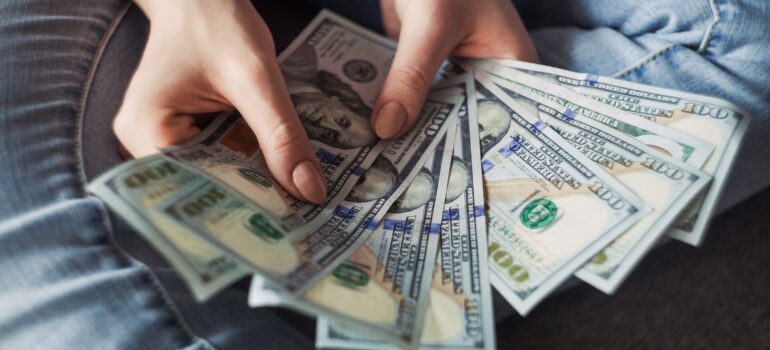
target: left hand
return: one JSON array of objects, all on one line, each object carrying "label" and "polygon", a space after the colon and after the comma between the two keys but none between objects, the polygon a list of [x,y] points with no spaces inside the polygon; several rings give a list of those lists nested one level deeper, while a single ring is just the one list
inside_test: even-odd
[{"label": "left hand", "polygon": [[510,0],[380,0],[386,33],[389,37],[398,39],[398,48],[391,68],[375,107],[371,122],[376,134],[382,138],[390,138],[403,134],[413,125],[430,87],[433,78],[443,61],[450,55],[483,58],[507,58],[537,62],[536,52],[516,10]]}]

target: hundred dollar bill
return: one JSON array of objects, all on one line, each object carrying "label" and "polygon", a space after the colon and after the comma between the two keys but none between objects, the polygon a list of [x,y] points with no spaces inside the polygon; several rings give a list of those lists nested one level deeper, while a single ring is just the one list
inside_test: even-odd
[{"label": "hundred dollar bill", "polygon": [[[573,104],[567,99],[561,97],[565,95],[574,95],[574,91],[559,85],[551,85],[551,91],[538,91],[542,96],[571,109],[584,117],[589,118],[606,126],[635,138],[646,145],[666,155],[679,160],[699,169],[704,165],[715,148],[713,144],[676,129],[667,127],[646,119],[639,118],[635,115],[604,104],[593,104],[593,108],[589,110]],[[458,59],[457,63],[462,67],[480,70],[504,79],[511,80],[508,76],[517,70],[508,66],[500,64],[501,60]]]},{"label": "hundred dollar bill", "polygon": [[490,278],[494,286],[520,314],[525,315],[538,303],[583,264],[632,225],[648,214],[649,210],[637,196],[571,145],[557,133],[506,94],[490,80],[477,80],[479,126],[488,220]]},{"label": "hundred dollar bill", "polygon": [[[297,296],[353,253],[371,234],[386,212],[417,174],[431,152],[446,132],[447,128],[454,125],[463,97],[444,91],[430,92],[412,129],[402,136],[389,142],[387,147],[358,180],[348,196],[334,208],[334,213],[314,231],[284,230],[267,215],[263,207],[256,205],[228,187],[215,182],[182,189],[156,207],[169,217],[239,260],[242,264],[263,277],[283,291]],[[261,176],[257,190],[265,192],[276,186],[269,178]]]},{"label": "hundred dollar bill", "polygon": [[593,108],[600,103],[575,92],[559,96],[568,104],[562,104],[545,97],[553,84],[519,71],[506,73],[505,79],[497,77],[492,80],[531,115],[537,116],[558,132],[570,143],[635,193],[651,208],[652,212],[626,231],[581,268],[575,275],[608,294],[615,291],[626,276],[643,256],[666,231],[677,216],[686,206],[711,180],[711,176],[697,169],[658,152],[634,138],[584,116],[566,105],[577,107],[592,114],[601,115]]},{"label": "hundred dollar bill", "polygon": [[185,186],[205,183],[206,179],[179,166],[159,154],[127,162],[100,176],[88,186],[89,191],[103,199],[106,204],[122,217],[150,242],[169,262],[179,273],[191,290],[196,300],[203,301],[246,275],[248,271],[236,261],[186,229],[170,220],[160,213],[154,210],[155,206]]},{"label": "hundred dollar bill", "polygon": [[[464,75],[444,82],[441,86],[451,86],[461,81],[466,97],[466,106],[460,111],[447,192],[447,196],[442,219],[440,251],[430,293],[430,302],[420,342],[420,348],[463,349],[495,349],[494,323],[488,274],[486,229],[481,164],[481,156],[474,86],[470,75]],[[317,334],[317,346],[324,348],[353,349],[381,349],[383,344],[372,337],[368,337],[343,324],[323,318],[318,321]]]},{"label": "hundred dollar bill", "polygon": [[713,176],[713,181],[707,192],[697,198],[679,218],[669,234],[673,237],[696,246],[700,243],[710,220],[749,122],[749,116],[736,106],[724,100],[672,90],[654,87],[596,75],[577,73],[545,66],[500,59],[498,63],[518,69],[576,91],[606,104],[632,113],[638,116],[697,137],[715,145],[715,150],[702,168],[707,173]]},{"label": "hundred dollar bill", "polygon": [[326,201],[318,206],[294,199],[271,177],[264,160],[263,154],[251,129],[262,127],[252,120],[220,118],[216,123],[229,123],[225,126],[215,125],[183,145],[161,150],[168,156],[190,167],[206,174],[231,190],[237,192],[254,205],[260,206],[281,231],[313,232],[333,216],[337,205],[341,203],[358,180],[363,170],[369,167],[377,156],[386,146],[387,141],[379,140],[370,126],[369,118],[392,60],[394,43],[328,11],[322,11],[278,58],[280,68],[284,76],[291,99],[315,150],[323,172],[328,181],[328,195]]},{"label": "hundred dollar bill", "polygon": [[257,276],[252,281],[249,302],[250,306],[288,306],[318,317],[326,316],[372,336],[373,342],[382,347],[388,341],[403,348],[415,348],[419,341],[430,291],[431,279],[435,260],[449,173],[455,129],[453,128],[439,145],[412,182],[390,209],[369,239],[349,258],[301,296],[295,298],[279,292]]}]

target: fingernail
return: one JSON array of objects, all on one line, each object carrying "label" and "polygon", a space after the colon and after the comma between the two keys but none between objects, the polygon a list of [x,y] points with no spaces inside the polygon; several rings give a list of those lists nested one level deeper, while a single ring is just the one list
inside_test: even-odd
[{"label": "fingernail", "polygon": [[385,139],[393,137],[402,129],[406,119],[406,111],[400,103],[392,101],[385,104],[381,109],[375,120],[375,131],[378,136]]},{"label": "fingernail", "polygon": [[312,160],[305,160],[296,166],[292,174],[294,184],[302,195],[310,202],[318,204],[323,203],[326,197],[326,181],[322,175],[314,165]]}]

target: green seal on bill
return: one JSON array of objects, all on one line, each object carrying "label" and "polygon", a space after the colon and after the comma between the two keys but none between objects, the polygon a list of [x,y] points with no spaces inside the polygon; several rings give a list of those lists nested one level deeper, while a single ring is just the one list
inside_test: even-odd
[{"label": "green seal on bill", "polygon": [[266,241],[270,242],[274,242],[282,240],[284,238],[284,234],[274,227],[261,213],[255,213],[248,217],[245,224],[248,229],[255,234]]},{"label": "green seal on bill", "polygon": [[520,214],[520,220],[524,226],[530,229],[539,229],[547,227],[551,225],[557,217],[558,209],[555,203],[549,199],[541,198],[542,199],[537,199],[530,202],[524,207]]},{"label": "green seal on bill", "polygon": [[332,274],[339,283],[353,289],[357,289],[366,286],[370,279],[366,272],[361,268],[355,265],[348,263],[343,263],[335,269]]}]

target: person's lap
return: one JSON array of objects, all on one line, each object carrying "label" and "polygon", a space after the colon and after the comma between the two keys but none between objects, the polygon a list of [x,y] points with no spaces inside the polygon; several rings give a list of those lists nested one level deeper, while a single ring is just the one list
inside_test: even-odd
[{"label": "person's lap", "polygon": [[77,126],[79,122],[79,97],[101,37],[120,8],[119,2],[85,3],[81,6],[51,11],[52,2],[2,2],[0,23],[1,75],[2,114],[0,130],[2,169],[0,173],[2,200],[0,206],[0,268],[0,305],[0,348],[41,347],[83,344],[87,337],[93,345],[125,345],[133,335],[144,334],[152,338],[138,341],[147,344],[191,344],[191,337],[174,322],[145,268],[131,261],[109,241],[102,204],[84,194],[85,179],[81,171]]},{"label": "person's lap", "polygon": [[767,141],[770,136],[770,118],[765,111],[770,103],[770,91],[766,84],[770,77],[767,67],[770,63],[770,22],[766,19],[770,11],[770,2],[759,0],[658,0],[654,1],[570,0],[551,0],[533,1],[525,0],[523,17],[532,28],[531,34],[539,55],[544,64],[572,70],[610,76],[630,81],[722,98],[743,108],[753,119],[719,204],[720,213],[770,185],[770,145]]},{"label": "person's lap", "polygon": [[[124,347],[291,347],[310,346],[310,340],[270,310],[246,308],[246,288],[231,288],[203,305],[195,303],[180,280],[147,243],[84,191],[84,183],[120,161],[110,126],[146,39],[146,21],[136,7],[129,9],[127,0],[62,6],[39,1],[9,1],[0,6],[0,50],[5,53],[0,70],[0,143],[0,160],[4,166],[0,173],[0,256],[0,305],[0,335],[0,347],[35,344],[41,347],[117,345]],[[735,4],[715,8],[706,0],[686,8],[688,16],[668,16],[678,8],[668,5],[651,12],[611,3],[612,11],[593,1],[560,3],[559,13],[551,16],[544,2],[528,2],[523,17],[539,27],[531,32],[544,64],[607,75],[618,75],[624,79],[722,97],[746,108],[756,118],[746,144],[755,152],[742,152],[731,182],[747,185],[729,189],[725,203],[732,204],[767,185],[758,175],[770,170],[767,154],[770,150],[760,136],[769,134],[767,116],[759,114],[769,98],[754,64],[731,57],[735,50],[751,50],[767,63],[767,52],[737,44],[753,40],[761,44],[767,28],[746,28],[735,20]],[[276,37],[278,49],[284,48],[309,20],[320,1],[305,1],[303,6],[286,10],[286,4],[257,6]],[[352,8],[337,0],[341,12],[370,26],[378,26],[376,1],[363,16],[360,2]],[[715,12],[721,16],[714,26]]]},{"label": "person's lap", "polygon": [[313,344],[310,340],[270,310],[246,308],[246,288],[232,288],[203,304],[196,304],[178,277],[150,247],[120,221],[110,216],[99,200],[86,194],[84,187],[88,180],[119,160],[109,125],[144,45],[146,22],[135,7],[129,9],[130,1],[95,1],[64,5],[49,1],[11,1],[0,3],[0,49],[0,91],[2,116],[0,120],[0,156],[3,166],[0,170],[0,281],[0,348],[202,348],[225,347],[276,348],[307,348]]}]

